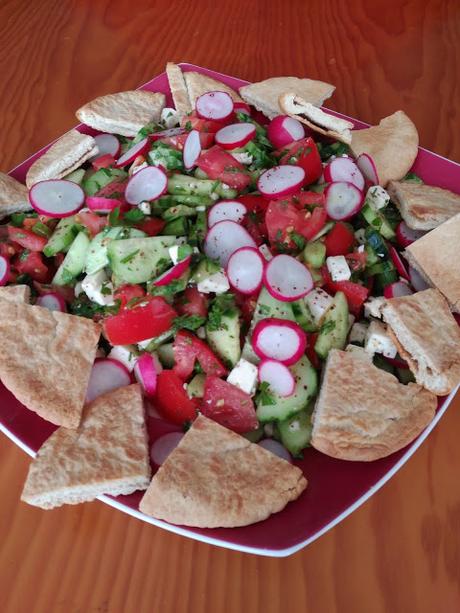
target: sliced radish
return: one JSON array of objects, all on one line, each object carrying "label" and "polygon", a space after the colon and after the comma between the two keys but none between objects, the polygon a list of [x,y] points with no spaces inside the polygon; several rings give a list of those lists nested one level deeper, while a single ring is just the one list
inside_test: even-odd
[{"label": "sliced radish", "polygon": [[273,439],[267,438],[259,441],[258,445],[282,459],[288,461],[286,462],[292,463],[292,459],[290,454],[284,446],[279,442]]},{"label": "sliced radish", "polygon": [[288,116],[279,115],[272,120],[268,126],[267,131],[267,135],[274,148],[279,149],[295,141],[302,140],[305,136],[305,130],[302,124],[297,120]]},{"label": "sliced radish", "polygon": [[258,373],[259,381],[268,383],[271,390],[280,396],[287,397],[293,394],[295,389],[295,379],[288,367],[284,364],[278,361],[270,359],[266,359],[261,362],[258,367]]},{"label": "sliced radish", "polygon": [[130,178],[125,191],[125,199],[129,204],[136,205],[144,201],[151,201],[161,196],[167,189],[168,182],[166,173],[158,167],[154,166],[149,166],[137,172]]},{"label": "sliced radish", "polygon": [[258,180],[257,185],[258,190],[263,196],[272,198],[273,197],[277,198],[291,195],[297,192],[305,181],[305,170],[299,166],[289,165],[280,165],[272,168],[262,173]]},{"label": "sliced radish", "polygon": [[180,135],[185,133],[185,129],[178,127],[176,128],[172,128],[157,132],[150,135],[150,138],[153,142],[162,138],[168,138]]},{"label": "sliced radish", "polygon": [[409,272],[410,282],[412,286],[416,292],[424,290],[429,288],[430,286],[416,269],[410,266],[409,267]]},{"label": "sliced radish", "polygon": [[209,258],[218,260],[223,267],[226,267],[230,257],[234,252],[243,247],[256,247],[256,243],[249,233],[244,228],[234,221],[220,221],[211,227],[206,236],[204,243],[204,252]]},{"label": "sliced radish", "polygon": [[192,169],[195,165],[198,158],[201,153],[201,148],[200,135],[197,130],[191,130],[188,135],[185,141],[183,152],[183,159],[185,168],[188,170]]},{"label": "sliced radish", "polygon": [[295,363],[301,358],[305,351],[307,342],[306,334],[299,325],[291,321],[275,318],[266,318],[258,323],[255,327],[252,336],[252,345],[255,352],[261,359],[269,359],[276,360],[286,365],[290,365]]},{"label": "sliced radish", "polygon": [[246,103],[241,101],[234,101],[234,112],[237,113],[237,112],[247,114],[245,115],[251,116],[251,110],[250,106]]},{"label": "sliced radish", "polygon": [[119,140],[112,134],[99,134],[94,137],[98,148],[99,152],[93,159],[100,157],[107,154],[112,156],[116,159],[119,155],[121,146]]},{"label": "sliced radish", "polygon": [[163,369],[163,368],[157,356],[149,353],[143,353],[136,361],[134,368],[134,374],[137,380],[143,389],[145,395],[152,397],[155,393],[157,385],[157,376]]},{"label": "sliced radish", "polygon": [[400,280],[389,285],[384,288],[384,298],[392,298],[404,296],[413,294],[412,290],[407,283],[402,280]]},{"label": "sliced radish", "polygon": [[274,257],[270,260],[266,266],[264,274],[264,284],[272,296],[282,301],[288,302],[295,301],[303,297],[313,289],[314,283],[311,273],[304,265],[292,256],[282,254]]},{"label": "sliced radish", "polygon": [[234,110],[234,104],[232,98],[228,93],[219,91],[215,91],[211,92],[208,92],[198,97],[196,101],[195,107],[198,114],[202,119],[222,121],[230,117]]},{"label": "sliced radish", "polygon": [[162,465],[170,454],[178,445],[184,436],[184,432],[170,432],[170,433],[163,435],[154,442],[151,448],[151,459],[154,464],[158,466]]},{"label": "sliced radish", "polygon": [[229,258],[226,270],[229,282],[234,289],[244,294],[252,294],[260,289],[262,284],[265,260],[259,250],[254,247],[242,247],[233,253]]},{"label": "sliced radish", "polygon": [[116,167],[120,168],[132,163],[138,155],[142,155],[146,152],[150,145],[150,141],[149,138],[144,138],[136,144],[130,148],[118,159],[116,163]]},{"label": "sliced radish", "polygon": [[358,167],[352,159],[348,157],[339,157],[330,161],[324,168],[324,178],[327,183],[342,182],[346,182],[351,183],[357,187],[361,191],[364,189],[365,183],[364,177]]},{"label": "sliced radish", "polygon": [[96,196],[87,196],[85,200],[85,204],[91,211],[101,213],[109,213],[118,207],[121,208],[123,204],[119,199],[113,198],[107,198]]},{"label": "sliced radish", "polygon": [[396,229],[396,237],[398,242],[400,246],[405,248],[426,234],[425,231],[410,229],[404,221],[401,221],[398,225]]},{"label": "sliced radish", "polygon": [[379,185],[379,179],[377,169],[375,164],[372,158],[366,153],[362,153],[357,159],[357,165],[363,176],[371,183],[375,185]]},{"label": "sliced radish", "polygon": [[77,183],[62,179],[52,179],[39,182],[33,185],[29,192],[29,199],[33,208],[40,214],[55,218],[62,218],[70,216],[76,213],[84,205],[85,195],[83,190]]},{"label": "sliced radish", "polygon": [[241,222],[247,213],[247,209],[245,205],[237,201],[221,201],[213,206],[209,211],[208,216],[208,227],[211,227],[221,221],[228,220],[236,222]]},{"label": "sliced radish", "polygon": [[10,265],[9,260],[5,257],[1,255],[0,256],[0,286],[4,286],[8,282],[10,274]]},{"label": "sliced radish", "polygon": [[86,403],[92,402],[96,398],[101,395],[113,390],[131,384],[131,376],[127,368],[120,361],[110,358],[99,358],[94,361],[91,373],[86,394]]},{"label": "sliced radish", "polygon": [[36,305],[46,308],[52,311],[67,312],[66,303],[64,299],[61,295],[56,292],[48,292],[50,293],[45,293],[38,297],[36,301]]},{"label": "sliced radish", "polygon": [[222,128],[215,134],[215,140],[218,145],[225,149],[233,149],[238,147],[242,147],[255,137],[257,131],[253,123],[244,123],[242,122],[229,125]]},{"label": "sliced radish", "polygon": [[358,189],[355,185],[349,182],[337,182],[329,184],[325,191],[325,207],[329,217],[334,220],[345,220],[350,218],[360,210],[364,201],[364,195],[362,191]]},{"label": "sliced radish", "polygon": [[180,261],[175,265],[160,275],[154,282],[154,286],[162,286],[167,285],[174,280],[179,278],[188,268],[190,264],[191,260],[191,256],[187,256],[187,257]]},{"label": "sliced radish", "polygon": [[410,280],[409,274],[407,269],[400,255],[393,245],[388,244],[389,252],[394,265],[400,276],[408,280]]}]

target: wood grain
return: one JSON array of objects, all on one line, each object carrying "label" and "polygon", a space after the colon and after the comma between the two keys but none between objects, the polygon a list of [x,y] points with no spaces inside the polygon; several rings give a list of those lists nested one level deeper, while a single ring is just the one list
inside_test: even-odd
[{"label": "wood grain", "polygon": [[[336,83],[337,91],[329,106],[372,123],[401,107],[418,125],[422,145],[450,158],[460,160],[459,110],[460,36],[460,6],[455,0],[391,1],[291,0],[287,2],[241,1],[209,2],[123,1],[1,0],[0,5],[0,126],[0,169],[7,170],[76,123],[72,111],[95,95],[135,87],[163,70],[166,60],[188,61],[251,80],[284,74],[304,75]],[[280,611],[394,613],[457,612],[460,607],[460,489],[457,470],[460,463],[460,401],[458,397],[429,439],[393,480],[351,517],[303,551],[285,560],[265,559],[215,548],[178,537],[123,515],[97,502],[43,513],[18,502],[28,463],[26,456],[4,437],[0,437],[0,610],[5,613],[40,612],[86,613],[90,612],[233,613],[237,611],[276,613]]]}]

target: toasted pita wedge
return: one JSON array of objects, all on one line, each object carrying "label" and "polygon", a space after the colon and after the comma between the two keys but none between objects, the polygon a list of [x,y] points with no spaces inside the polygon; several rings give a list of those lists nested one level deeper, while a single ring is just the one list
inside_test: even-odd
[{"label": "toasted pita wedge", "polygon": [[96,142],[93,137],[79,133],[77,130],[73,129],[59,139],[39,158],[35,161],[29,169],[26,176],[26,184],[29,189],[37,182],[50,179],[58,179],[63,177],[79,167],[88,159],[98,153]]},{"label": "toasted pita wedge", "polygon": [[389,455],[404,447],[417,437],[433,418],[437,403],[435,395],[414,383],[403,385],[392,375],[352,352],[334,350],[329,353],[325,368],[323,381],[314,411],[311,443],[313,447],[329,456],[343,460],[362,461],[372,461]]},{"label": "toasted pita wedge", "polygon": [[439,291],[435,289],[428,289],[409,296],[404,296],[387,300],[382,309],[382,315],[392,332],[400,354],[408,363],[417,383],[437,395],[444,395],[450,393],[460,381],[460,329],[450,311],[447,302]]},{"label": "toasted pita wedge", "polygon": [[153,478],[140,504],[140,510],[146,514],[176,524],[199,527],[232,527],[248,525],[265,519],[271,514],[282,510],[289,501],[297,499],[307,484],[301,470],[204,416],[199,416],[178,446],[169,456]]},{"label": "toasted pita wedge", "polygon": [[31,291],[29,286],[25,285],[12,285],[10,286],[0,287],[0,300],[5,300],[10,302],[23,303],[28,304],[30,301]]},{"label": "toasted pita wedge", "polygon": [[411,168],[417,156],[419,139],[416,127],[406,114],[402,111],[398,111],[393,114],[381,120],[378,126],[352,131],[351,150],[356,157],[366,152],[372,159],[376,167],[380,185],[385,187],[389,181],[397,181],[403,178]]},{"label": "toasted pita wedge", "polygon": [[298,96],[292,92],[282,94],[279,98],[279,105],[283,113],[295,118],[317,132],[350,145],[351,139],[351,130],[354,126],[354,124],[346,120],[338,118],[321,110],[309,102]]},{"label": "toasted pita wedge", "polygon": [[195,102],[198,97],[210,91],[221,91],[226,92],[231,96],[234,101],[243,101],[236,91],[225,84],[201,73],[192,71],[183,73],[188,92],[190,103],[193,109],[195,106]]},{"label": "toasted pita wedge", "polygon": [[9,175],[0,172],[0,220],[14,213],[26,212],[32,209],[31,205],[28,198],[28,190],[24,185]]},{"label": "toasted pita wedge", "polygon": [[130,385],[115,390],[99,397],[86,407],[81,426],[76,430],[59,427],[44,443],[30,466],[21,499],[32,505],[47,509],[66,504],[73,504],[93,500],[103,494],[117,495],[128,494],[148,486],[151,474],[148,453],[148,444],[142,396],[139,385]]},{"label": "toasted pita wedge", "polygon": [[432,230],[460,212],[460,195],[454,193],[449,190],[438,187],[406,181],[401,182],[395,181],[390,181],[387,187],[389,195],[400,211],[402,217],[409,227],[418,230]]},{"label": "toasted pita wedge", "polygon": [[280,106],[279,101],[280,96],[287,92],[292,92],[297,96],[305,101],[315,106],[322,106],[325,100],[331,97],[336,87],[324,82],[305,78],[301,79],[296,77],[288,76],[290,77],[275,77],[241,87],[239,91],[242,98],[248,103],[252,105],[266,116],[271,119],[283,112]]},{"label": "toasted pita wedge", "polygon": [[460,313],[460,277],[458,273],[458,247],[460,243],[460,213],[428,233],[407,247],[405,251],[405,255],[411,265],[425,278],[429,285],[434,286],[445,296],[449,303],[451,309],[455,312]]},{"label": "toasted pita wedge", "polygon": [[3,384],[28,408],[52,423],[70,428],[76,428],[80,422],[87,387],[92,366],[95,358],[101,327],[90,320],[69,314],[53,311],[41,307],[18,303],[0,299],[0,337],[2,341],[2,350],[0,354],[0,378]]},{"label": "toasted pita wedge", "polygon": [[168,62],[166,66],[166,71],[171,92],[175,107],[180,117],[182,117],[193,110],[190,101],[183,73],[180,67],[172,62]]},{"label": "toasted pita wedge", "polygon": [[76,116],[80,121],[93,128],[104,132],[128,136],[135,136],[142,127],[151,122],[157,122],[160,118],[161,111],[165,105],[165,94],[139,90],[111,94],[99,97],[86,104],[76,111]]}]

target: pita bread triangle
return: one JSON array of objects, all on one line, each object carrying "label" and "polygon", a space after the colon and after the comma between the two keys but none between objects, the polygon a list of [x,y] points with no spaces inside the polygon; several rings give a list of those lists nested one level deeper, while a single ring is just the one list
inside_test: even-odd
[{"label": "pita bread triangle", "polygon": [[176,524],[198,527],[232,527],[248,525],[265,519],[271,514],[282,510],[288,502],[297,499],[308,484],[301,470],[204,416],[200,415],[186,434],[155,475],[141,501],[140,510],[150,516]]},{"label": "pita bread triangle", "polygon": [[243,102],[242,98],[237,93],[237,92],[225,84],[201,73],[192,71],[190,72],[183,72],[184,77],[191,105],[194,109],[196,99],[200,96],[211,91],[220,91],[227,92],[232,97],[233,101]]},{"label": "pita bread triangle", "polygon": [[7,174],[0,172],[0,220],[16,212],[23,212],[33,209],[28,198],[28,191],[26,186]]},{"label": "pita bread triangle", "polygon": [[99,325],[88,319],[39,307],[0,298],[0,337],[2,341],[2,350],[0,354],[0,378],[3,384],[28,408],[52,423],[75,429],[79,425],[92,366],[95,358],[100,332]]},{"label": "pita bread triangle", "polygon": [[92,500],[102,494],[120,495],[147,488],[150,478],[150,467],[148,455],[148,445],[142,397],[139,385],[135,384],[114,390],[96,399],[86,407],[82,425],[76,430],[58,428],[41,447],[31,464],[21,498],[24,502],[47,509],[67,503],[72,504]]},{"label": "pita bread triangle", "polygon": [[182,117],[193,110],[189,97],[184,77],[181,67],[169,61],[166,66],[166,71],[171,92],[175,107],[180,117]]},{"label": "pita bread triangle", "polygon": [[14,302],[23,303],[29,303],[30,301],[31,291],[29,286],[25,285],[12,285],[0,287],[0,299]]}]

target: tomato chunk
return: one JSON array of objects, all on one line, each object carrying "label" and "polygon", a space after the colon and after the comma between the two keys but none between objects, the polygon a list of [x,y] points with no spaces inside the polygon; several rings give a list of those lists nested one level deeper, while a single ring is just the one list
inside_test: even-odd
[{"label": "tomato chunk", "polygon": [[235,386],[215,376],[207,376],[205,383],[205,390],[201,410],[203,414],[224,426],[238,433],[243,433],[257,428],[258,422],[254,407],[253,402],[250,396]]},{"label": "tomato chunk", "polygon": [[40,236],[29,230],[8,225],[8,235],[11,240],[30,251],[37,252],[42,251],[49,240],[45,237]]},{"label": "tomato chunk", "polygon": [[188,115],[184,116],[181,121],[181,127],[188,130],[195,129],[201,132],[214,134],[223,127],[229,123],[229,121],[222,122],[215,120],[208,120],[200,118],[194,110],[193,112]]},{"label": "tomato chunk", "polygon": [[305,170],[306,176],[305,184],[310,184],[315,182],[321,177],[323,170],[320,156],[315,142],[310,136],[301,140],[293,142],[287,145],[281,150],[275,152],[275,156],[279,158],[279,164],[293,164],[301,167]]},{"label": "tomato chunk", "polygon": [[153,217],[151,218],[146,218],[141,222],[135,225],[136,228],[145,232],[148,236],[152,237],[158,235],[163,229],[166,224],[164,220],[157,218]]},{"label": "tomato chunk", "polygon": [[183,379],[188,379],[194,370],[195,363],[196,359],[205,373],[210,375],[223,376],[228,373],[220,360],[213,352],[206,343],[186,330],[180,330],[177,334],[174,341],[173,348],[175,363],[174,368],[174,372]]},{"label": "tomato chunk", "polygon": [[93,212],[89,211],[80,211],[76,217],[76,221],[80,223],[86,227],[92,237],[99,233],[107,224],[107,217],[100,216]]},{"label": "tomato chunk", "polygon": [[[183,132],[185,133],[174,136],[164,137],[157,140],[171,147],[180,151],[183,151],[184,146],[186,140],[188,136],[188,132]],[[214,142],[214,133],[208,132],[200,132],[199,135],[201,148],[206,149],[212,146]]]},{"label": "tomato chunk", "polygon": [[115,291],[114,294],[114,300],[120,300],[120,308],[125,308],[127,304],[136,299],[144,298],[145,294],[145,290],[139,285],[133,284],[129,284],[118,287]]},{"label": "tomato chunk", "polygon": [[183,386],[183,382],[177,374],[171,370],[164,370],[158,374],[156,391],[154,400],[155,405],[164,418],[174,423],[181,425],[196,418],[197,412],[196,404],[188,396]]},{"label": "tomato chunk", "polygon": [[325,236],[326,256],[332,256],[345,255],[352,250],[355,239],[353,231],[350,226],[342,222],[337,222],[327,235]]},{"label": "tomato chunk", "polygon": [[321,206],[316,206],[311,213],[306,209],[299,213],[300,220],[298,226],[298,232],[308,240],[310,240],[325,226],[327,219],[327,211]]},{"label": "tomato chunk", "polygon": [[206,317],[208,310],[208,300],[205,294],[200,293],[196,287],[188,287],[181,296],[178,297],[176,301],[176,308],[179,314],[184,315]]},{"label": "tomato chunk", "polygon": [[105,154],[103,155],[98,157],[94,160],[92,161],[92,165],[95,170],[97,170],[103,168],[107,168],[113,166],[115,163],[115,158],[110,154]]},{"label": "tomato chunk", "polygon": [[238,201],[245,205],[248,211],[242,223],[252,237],[255,241],[257,245],[261,245],[262,243],[266,242],[268,235],[265,219],[266,210],[268,205],[266,199],[261,196],[253,195],[244,195],[238,197]]},{"label": "tomato chunk", "polygon": [[34,251],[25,250],[18,256],[14,259],[13,266],[15,270],[18,274],[28,274],[33,280],[41,282],[46,282],[50,281],[51,272],[45,262],[41,253]]},{"label": "tomato chunk", "polygon": [[344,293],[347,300],[350,313],[356,316],[359,316],[364,302],[366,301],[369,295],[370,291],[367,287],[351,281],[335,281],[337,282],[328,281],[326,287],[330,292],[335,294],[338,290]]},{"label": "tomato chunk", "polygon": [[251,179],[243,165],[236,160],[233,156],[216,145],[201,153],[197,161],[197,166],[211,179],[220,180],[232,188],[242,191],[250,184]]},{"label": "tomato chunk", "polygon": [[265,221],[270,242],[273,247],[281,244],[290,248],[295,248],[295,245],[291,239],[292,232],[299,232],[300,218],[299,212],[295,206],[287,199],[285,200],[278,200],[270,201],[265,216]]}]

